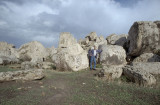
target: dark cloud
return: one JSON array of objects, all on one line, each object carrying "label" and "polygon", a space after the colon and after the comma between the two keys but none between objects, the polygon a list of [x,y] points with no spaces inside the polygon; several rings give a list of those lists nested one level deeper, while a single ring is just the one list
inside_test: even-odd
[{"label": "dark cloud", "polygon": [[139,2],[143,0],[114,0],[117,2],[122,6],[125,7],[133,7]]},{"label": "dark cloud", "polygon": [[0,41],[6,41],[14,44],[19,47],[21,45],[27,42],[35,40],[39,41],[47,47],[53,46],[57,46],[60,32],[71,32],[74,36],[74,37],[78,39],[83,38],[89,33],[93,31],[97,32],[98,35],[102,35],[105,37],[110,34],[114,33],[119,34],[125,33],[127,34],[130,27],[134,21],[152,21],[160,19],[160,5],[159,7],[160,1],[158,0],[100,0],[78,0],[80,1],[74,0],[1,0],[0,3]]},{"label": "dark cloud", "polygon": [[4,2],[10,2],[20,5],[24,4],[26,1],[24,0],[1,0],[0,3],[0,4],[4,4]]}]

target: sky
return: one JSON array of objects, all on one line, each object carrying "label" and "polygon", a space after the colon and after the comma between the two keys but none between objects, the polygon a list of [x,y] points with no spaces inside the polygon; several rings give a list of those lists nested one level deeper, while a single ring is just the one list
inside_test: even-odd
[{"label": "sky", "polygon": [[135,21],[153,21],[160,20],[160,0],[0,0],[0,41],[3,41],[14,44],[17,48],[26,43],[33,41],[38,41],[42,43],[45,47],[58,46],[59,37],[61,32],[70,32],[77,40],[85,38],[90,32],[96,32],[98,36],[103,35],[105,39],[109,35],[114,33],[118,35],[123,34],[128,34],[129,29]]}]

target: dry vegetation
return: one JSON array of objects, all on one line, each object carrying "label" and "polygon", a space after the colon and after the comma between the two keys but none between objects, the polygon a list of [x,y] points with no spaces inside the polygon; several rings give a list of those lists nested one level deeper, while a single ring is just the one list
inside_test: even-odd
[{"label": "dry vegetation", "polygon": [[[93,71],[69,72],[60,72],[48,70],[45,71],[46,76],[43,80],[29,81],[16,81],[0,83],[0,105],[111,105],[146,105],[159,105],[160,103],[160,86],[158,85],[154,87],[141,87],[131,83],[125,82],[126,80],[124,76],[120,79],[115,81],[110,82],[99,80],[95,78],[94,74],[98,72],[99,71]],[[0,71],[12,71],[16,69],[11,69],[7,67],[0,67]]]}]

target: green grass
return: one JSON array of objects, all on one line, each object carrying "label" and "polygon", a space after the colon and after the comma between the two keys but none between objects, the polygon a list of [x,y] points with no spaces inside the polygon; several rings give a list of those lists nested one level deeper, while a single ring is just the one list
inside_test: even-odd
[{"label": "green grass", "polygon": [[[37,90],[40,90],[39,89],[35,90],[30,90],[25,93],[25,95],[18,95],[13,98],[9,99],[10,100],[6,99],[1,102],[1,105],[27,105],[25,104],[30,105],[35,105],[39,103],[41,101],[42,97],[41,96],[43,95],[39,94],[42,92]],[[23,90],[19,90],[15,89],[18,91],[22,91]],[[35,97],[37,98],[34,98]]]},{"label": "green grass", "polygon": [[101,68],[104,67],[100,64],[96,64],[96,68]]},{"label": "green grass", "polygon": [[[160,94],[160,90],[156,89],[153,89],[141,87],[137,87],[130,84],[123,84],[119,85],[116,83],[111,83],[107,84],[102,82],[92,81],[90,81],[90,84],[86,84],[86,86],[80,87],[80,86],[73,90],[74,95],[68,100],[70,100],[68,103],[76,104],[79,103],[86,105],[105,105],[109,104],[120,105],[148,105],[157,104],[152,100],[149,98],[155,96],[160,99],[160,96],[157,96]],[[139,94],[136,94],[137,93]]]},{"label": "green grass", "polygon": [[[19,82],[15,83],[9,83],[8,88],[4,85],[0,86],[0,98],[0,105],[42,105],[47,104],[48,101],[50,105],[158,105],[160,102],[160,87],[141,87],[130,83],[124,82],[120,83],[117,81],[110,82],[98,80],[95,79],[93,71],[68,72],[62,72],[52,71],[46,70],[48,71],[45,71],[46,76],[47,77],[40,81],[31,81],[24,83]],[[58,101],[55,101],[59,99],[60,98],[51,98],[60,93],[64,93],[64,97],[59,97],[62,98]],[[10,98],[5,97],[7,96],[1,96],[11,91],[13,91],[12,97]],[[19,90],[16,88],[22,87],[32,86],[31,87],[31,89],[23,90]],[[43,87],[45,88],[40,88],[41,85],[45,86]],[[43,82],[43,84],[38,84],[39,82]],[[49,88],[53,86],[57,88]],[[45,93],[45,96],[42,95],[42,93]],[[125,78],[123,78],[124,80],[125,81]]]},{"label": "green grass", "polygon": [[10,68],[7,66],[0,66],[0,72],[4,72],[13,71],[17,71],[19,69],[14,69]]}]

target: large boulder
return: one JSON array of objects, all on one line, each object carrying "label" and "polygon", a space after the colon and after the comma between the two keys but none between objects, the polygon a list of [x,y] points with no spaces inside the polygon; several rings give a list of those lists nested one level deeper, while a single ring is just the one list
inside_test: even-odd
[{"label": "large boulder", "polygon": [[98,49],[103,51],[100,53],[100,62],[105,65],[121,65],[126,64],[126,53],[124,49],[123,48],[123,47],[115,45],[108,45],[102,44],[104,45],[100,45]]},{"label": "large boulder", "polygon": [[3,65],[11,64],[11,59],[8,57],[4,56],[0,56],[0,64]]},{"label": "large boulder", "polygon": [[52,67],[56,66],[55,65],[54,63],[48,62],[42,62],[42,69],[56,69]]},{"label": "large boulder", "polygon": [[46,50],[48,53],[48,55],[52,57],[53,55],[57,53],[57,49],[53,46],[50,48],[46,48]]},{"label": "large boulder", "polygon": [[21,69],[23,70],[36,69],[41,69],[42,67],[42,63],[35,62],[25,61],[26,62],[22,62],[21,65]]},{"label": "large boulder", "polygon": [[118,45],[123,47],[124,45],[127,41],[127,37],[129,36],[124,34],[120,35],[113,34],[109,35],[106,39],[109,45]]},{"label": "large boulder", "polygon": [[89,39],[89,41],[95,41],[98,36],[97,36],[96,32],[91,32],[90,34],[85,37]]},{"label": "large boulder", "polygon": [[15,46],[13,44],[9,44],[6,42],[0,42],[0,57],[2,61],[3,62],[1,63],[6,62],[6,58],[8,62],[8,58],[9,59],[9,63],[19,63],[19,59],[17,58],[19,58],[19,54],[18,53],[16,48],[15,50]]},{"label": "large boulder", "polygon": [[154,75],[160,75],[160,62],[133,62],[131,65],[135,68],[137,68],[142,71],[144,71],[150,73]]},{"label": "large boulder", "polygon": [[13,44],[9,44],[6,42],[0,42],[0,56],[6,56],[15,55],[14,52],[15,46]]},{"label": "large boulder", "polygon": [[109,80],[113,80],[117,78],[120,78],[122,74],[123,70],[122,67],[123,69],[124,65],[105,65],[104,67],[103,65],[104,77]]},{"label": "large boulder", "polygon": [[55,64],[51,62],[34,62],[24,61],[26,62],[21,63],[21,69],[24,70],[37,69],[54,69],[52,68]]},{"label": "large boulder", "polygon": [[18,52],[21,60],[24,61],[39,62],[45,61],[43,60],[49,55],[46,49],[40,42],[34,41],[32,42],[30,42],[23,45],[19,48]]},{"label": "large boulder", "polygon": [[144,53],[157,53],[160,49],[160,29],[159,25],[160,23],[159,21],[155,22],[147,21],[138,21],[140,22],[135,22],[132,26],[129,31],[128,41],[129,47],[129,55],[134,56],[138,56]]},{"label": "large boulder", "polygon": [[94,45],[97,47],[100,45],[107,44],[107,40],[105,40],[105,38],[101,35],[102,36],[97,37]]},{"label": "large boulder", "polygon": [[89,41],[89,38],[87,37],[85,39],[81,39],[77,42],[81,45],[88,45]]},{"label": "large boulder", "polygon": [[0,82],[10,81],[19,80],[35,80],[44,78],[45,74],[44,76],[44,73],[42,69],[37,69],[35,70],[27,70],[23,71],[25,70],[18,71],[14,71],[10,72],[12,71],[6,72],[0,72]]},{"label": "large boulder", "polygon": [[123,73],[127,78],[128,79],[133,82],[143,86],[151,85],[155,85],[156,84],[156,80],[155,77],[151,74],[138,68],[134,68],[133,66],[126,65],[128,66],[123,67]]},{"label": "large boulder", "polygon": [[13,44],[9,44],[6,42],[0,42],[0,56],[8,56],[8,57],[12,55],[13,56],[17,57],[18,59],[18,54],[16,50],[14,45]]},{"label": "large boulder", "polygon": [[14,48],[16,47],[12,44],[8,44],[7,42],[0,42],[0,50],[3,50],[7,48]]},{"label": "large boulder", "polygon": [[59,52],[58,52],[56,56],[52,56],[54,57],[52,58],[55,64],[56,64],[56,68],[61,71],[77,71],[82,70],[88,68],[89,65],[87,56],[87,52],[84,51],[79,54],[73,54],[63,51]]},{"label": "large boulder", "polygon": [[85,37],[85,39],[80,39],[78,42],[84,50],[88,51],[91,47],[95,46],[98,47],[98,46],[103,44],[107,44],[107,42],[103,36],[102,35],[98,36],[97,36],[96,32],[91,32],[90,34]]},{"label": "large boulder", "polygon": [[11,56],[7,57],[9,56],[0,56],[0,64],[3,65],[12,64],[19,63],[19,60],[16,58]]},{"label": "large boulder", "polygon": [[145,53],[141,55],[133,60],[133,62],[160,62],[160,56],[152,53]]},{"label": "large boulder", "polygon": [[69,46],[73,45],[77,43],[76,39],[68,32],[62,32],[60,36],[59,43],[58,49],[59,48],[67,48]]},{"label": "large boulder", "polygon": [[61,48],[57,49],[57,53],[60,52],[68,53],[69,54],[76,55],[81,53],[84,52],[83,48],[77,43],[72,45],[71,45],[66,48]]},{"label": "large boulder", "polygon": [[[56,69],[63,71],[77,71],[82,70],[88,68],[89,62],[88,64],[87,52],[83,50],[81,46],[77,43],[67,42],[69,41],[73,41],[76,39],[73,39],[71,35],[69,37],[68,34],[63,33],[60,37],[60,41],[66,40],[65,41],[65,43],[71,43],[73,44],[69,44],[66,46],[64,47],[60,42],[58,49],[57,48],[57,52],[52,58],[52,59],[56,66]],[[72,38],[72,40],[68,39],[66,38]]]},{"label": "large boulder", "polygon": [[50,48],[46,48],[47,53],[48,51],[48,55],[47,58],[43,61],[48,62],[52,62],[52,58],[57,52],[57,48],[52,47]]}]

